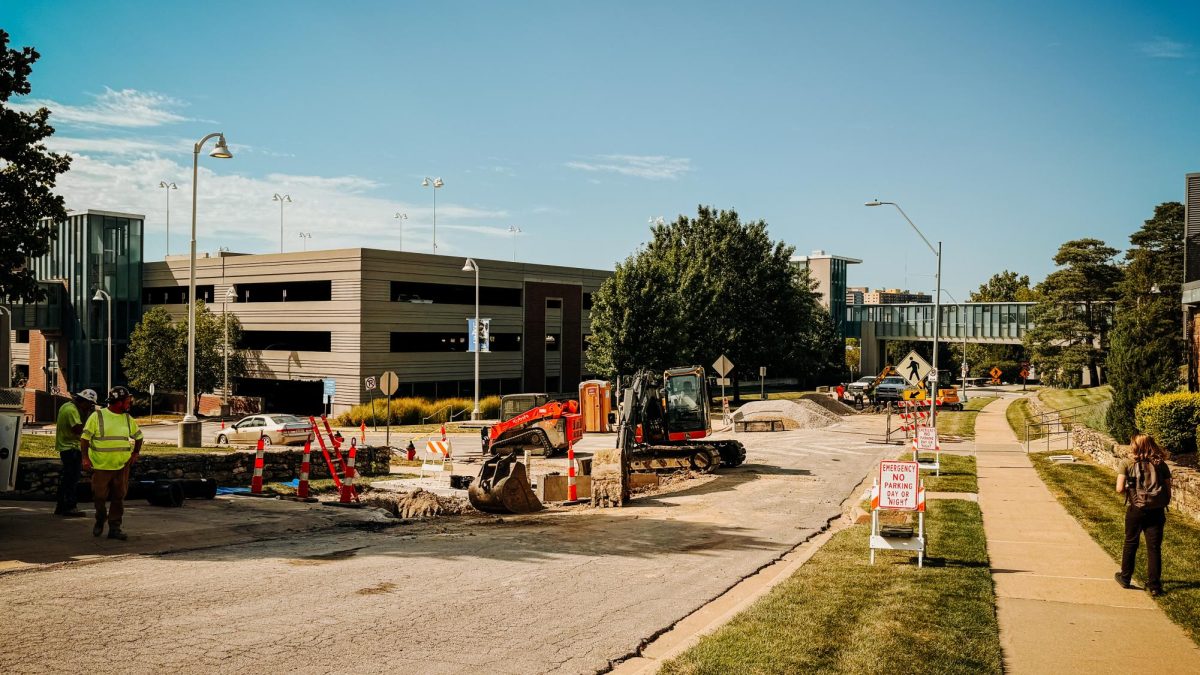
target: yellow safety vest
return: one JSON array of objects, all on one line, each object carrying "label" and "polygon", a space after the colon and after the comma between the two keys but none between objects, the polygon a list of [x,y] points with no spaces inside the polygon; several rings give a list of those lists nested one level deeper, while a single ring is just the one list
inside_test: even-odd
[{"label": "yellow safety vest", "polygon": [[94,469],[105,470],[118,470],[124,467],[131,457],[134,442],[143,438],[142,433],[133,418],[127,414],[112,413],[105,408],[99,408],[87,419],[81,438],[89,442],[88,454]]}]

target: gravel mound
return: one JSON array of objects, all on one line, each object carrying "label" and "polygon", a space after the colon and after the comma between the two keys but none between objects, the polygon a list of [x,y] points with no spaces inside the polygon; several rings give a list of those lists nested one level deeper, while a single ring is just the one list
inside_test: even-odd
[{"label": "gravel mound", "polygon": [[802,399],[797,401],[785,400],[774,400],[751,402],[740,407],[736,416],[746,420],[767,419],[783,419],[785,430],[823,428],[841,421],[841,417],[811,400]]},{"label": "gravel mound", "polygon": [[828,395],[817,393],[809,393],[802,396],[802,400],[811,401],[819,405],[829,411],[842,416],[859,414],[855,408]]}]

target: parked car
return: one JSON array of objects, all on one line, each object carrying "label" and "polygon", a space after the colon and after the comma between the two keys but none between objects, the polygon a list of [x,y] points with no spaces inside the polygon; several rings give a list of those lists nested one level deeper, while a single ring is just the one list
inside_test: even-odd
[{"label": "parked car", "polygon": [[876,379],[875,376],[864,376],[858,380],[849,384],[846,390],[846,396],[852,399],[858,396],[866,398],[866,387],[872,383]]},{"label": "parked car", "polygon": [[264,435],[269,443],[283,445],[302,444],[309,439],[311,428],[308,421],[294,415],[278,414],[264,414],[245,417],[217,434],[217,444],[255,443]]},{"label": "parked car", "polygon": [[904,391],[910,387],[909,383],[905,378],[897,376],[889,376],[884,378],[876,388],[875,393],[875,397],[878,401],[901,400],[903,396]]}]

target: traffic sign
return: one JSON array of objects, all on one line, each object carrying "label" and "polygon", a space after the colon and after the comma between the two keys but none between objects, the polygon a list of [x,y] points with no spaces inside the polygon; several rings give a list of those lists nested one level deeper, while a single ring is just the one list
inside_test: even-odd
[{"label": "traffic sign", "polygon": [[148,389],[148,393],[152,398],[155,394],[155,384],[151,382]]},{"label": "traffic sign", "polygon": [[719,376],[726,377],[735,365],[727,359],[725,355],[721,355],[713,364],[713,367]]},{"label": "traffic sign", "polygon": [[336,380],[329,378],[325,378],[322,380],[323,384],[323,392],[326,402],[330,402],[336,393]]},{"label": "traffic sign", "polygon": [[717,386],[731,386],[731,382],[730,378],[721,377],[723,378],[717,378]]},{"label": "traffic sign", "polygon": [[368,391],[376,390],[377,386],[377,378],[374,376],[369,376],[364,378],[364,389]]},{"label": "traffic sign", "polygon": [[961,367],[961,376],[964,380],[969,376],[969,365],[964,362]]},{"label": "traffic sign", "polygon": [[1002,370],[998,367],[994,366],[989,372],[993,379],[999,379],[1002,374]]},{"label": "traffic sign", "polygon": [[766,374],[767,368],[764,366],[760,366],[759,372],[760,378],[766,376]]},{"label": "traffic sign", "polygon": [[398,377],[393,371],[387,371],[381,375],[379,383],[380,388],[386,396],[390,396],[394,394],[398,387],[399,382]]},{"label": "traffic sign", "polygon": [[915,448],[919,451],[935,451],[939,450],[938,443],[937,427],[918,427]]},{"label": "traffic sign", "polygon": [[1022,379],[1027,379],[1029,374],[1029,371],[1027,367],[1023,367],[1020,372],[1020,377],[1021,375]]},{"label": "traffic sign", "polygon": [[919,467],[918,462],[894,461],[885,460],[879,463],[879,501],[878,508],[882,509],[903,510],[918,510],[918,495]]},{"label": "traffic sign", "polygon": [[910,385],[916,386],[927,379],[932,368],[914,349],[897,364],[896,369],[899,376],[904,378],[908,381]]}]

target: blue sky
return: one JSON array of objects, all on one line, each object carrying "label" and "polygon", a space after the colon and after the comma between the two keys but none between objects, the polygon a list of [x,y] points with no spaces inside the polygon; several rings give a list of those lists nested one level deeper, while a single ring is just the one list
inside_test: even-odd
[{"label": "blue sky", "polygon": [[210,131],[224,131],[237,155],[231,161],[201,157],[200,248],[269,252],[280,246],[277,192],[293,196],[285,211],[285,248],[300,249],[299,230],[313,233],[308,247],[399,246],[401,221],[405,250],[431,250],[432,193],[419,185],[424,176],[444,178],[437,209],[439,253],[511,259],[516,225],[520,260],[608,269],[648,238],[648,218],[694,212],[700,202],[768,221],[772,234],[805,252],[817,248],[866,261],[851,269],[851,284],[932,288],[932,258],[895,210],[864,208],[872,197],[899,202],[930,239],[945,241],[944,286],[960,298],[995,271],[1010,268],[1041,279],[1061,241],[1096,236],[1120,248],[1159,202],[1182,199],[1184,173],[1200,170],[1200,6],[1193,2],[753,3],[660,2],[238,3],[0,2],[0,22],[16,46],[33,45],[41,52],[24,105],[45,104],[55,110],[56,147],[76,155],[75,167],[60,183],[69,207],[131,210],[148,215],[148,259],[165,252],[165,180],[174,181],[171,249],[183,253],[190,205],[191,144]]}]

